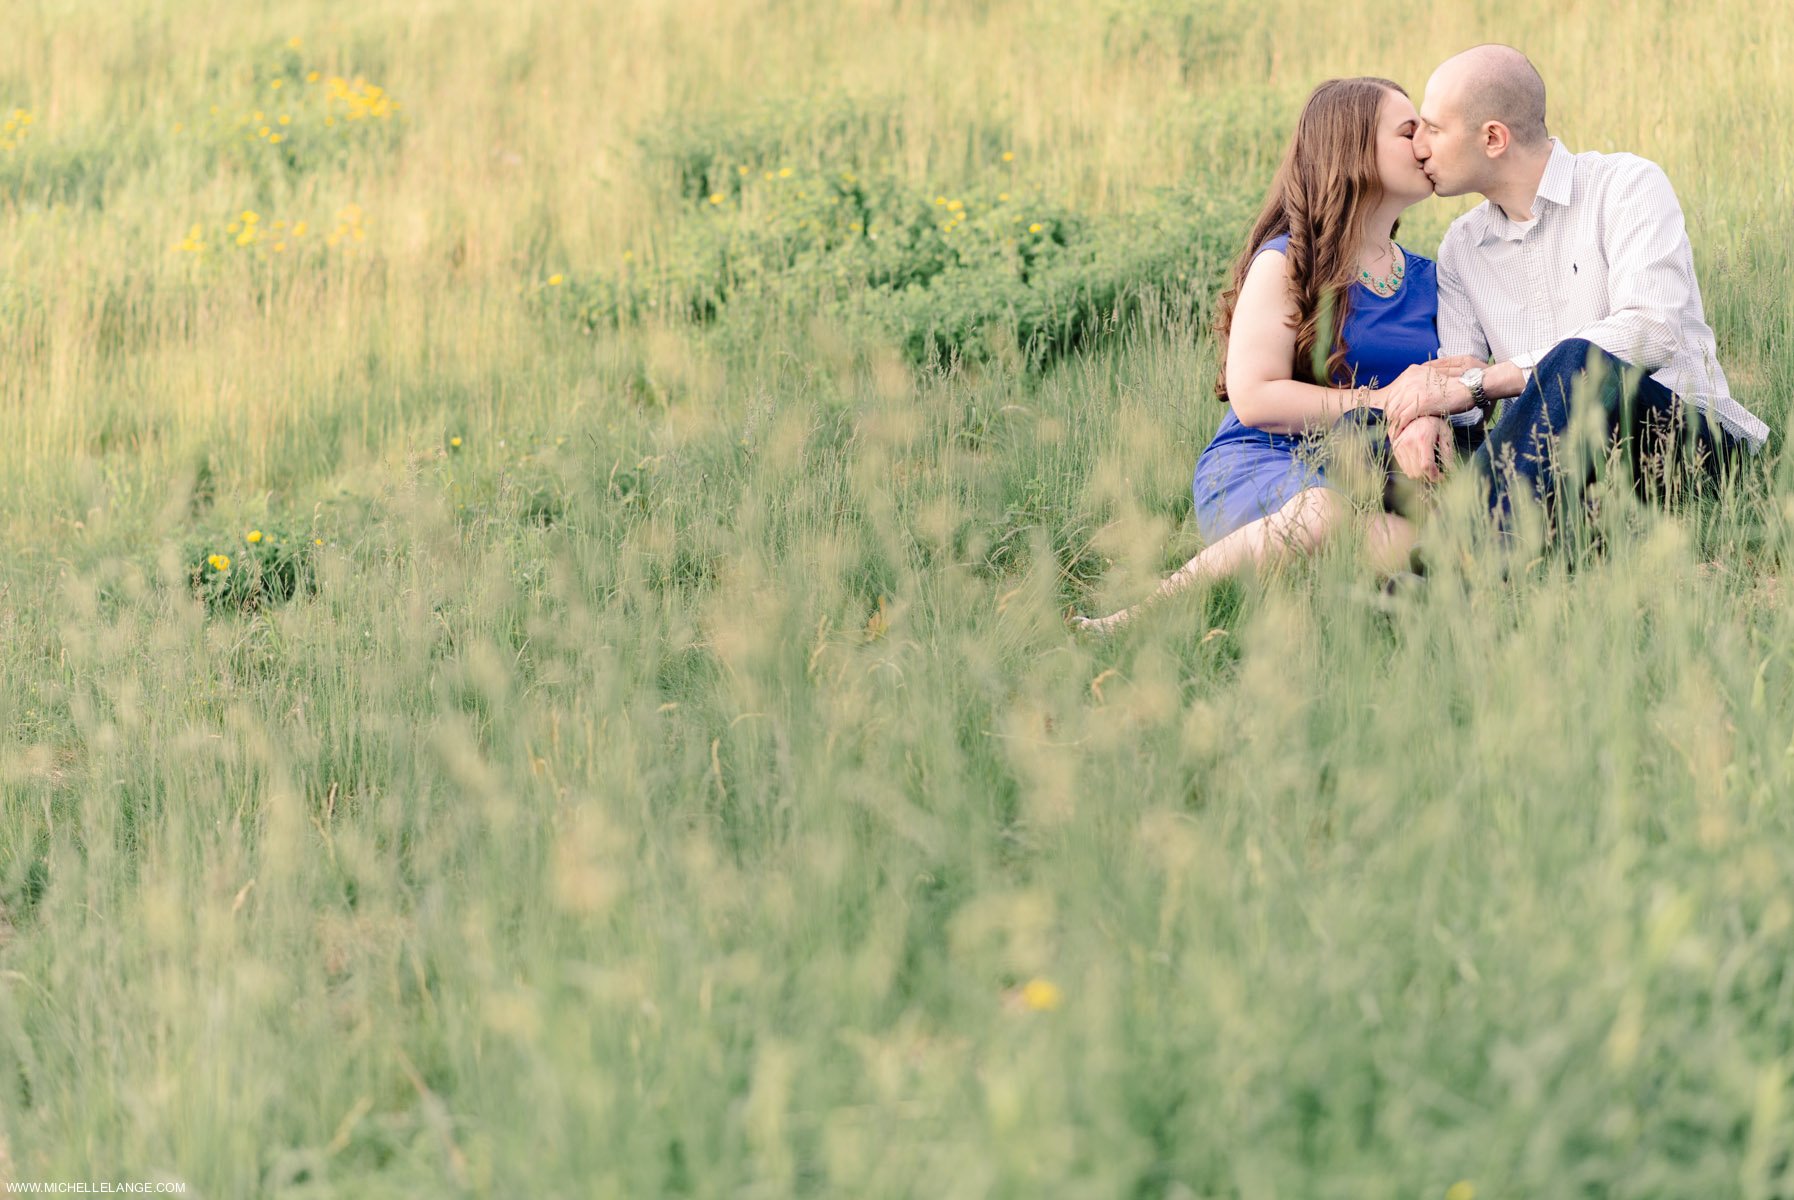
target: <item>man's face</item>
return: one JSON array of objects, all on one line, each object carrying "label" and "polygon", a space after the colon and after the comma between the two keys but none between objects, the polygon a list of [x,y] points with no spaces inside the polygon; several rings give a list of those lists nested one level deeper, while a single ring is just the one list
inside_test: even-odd
[{"label": "man's face", "polygon": [[1486,160],[1463,116],[1451,79],[1437,71],[1429,81],[1419,109],[1419,124],[1414,137],[1414,152],[1439,196],[1456,196],[1479,190]]}]

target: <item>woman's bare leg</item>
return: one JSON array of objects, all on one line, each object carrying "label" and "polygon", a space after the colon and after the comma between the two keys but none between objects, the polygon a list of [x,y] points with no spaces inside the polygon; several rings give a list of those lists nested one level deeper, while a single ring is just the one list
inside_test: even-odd
[{"label": "woman's bare leg", "polygon": [[1246,567],[1263,567],[1293,556],[1312,553],[1333,530],[1350,516],[1350,506],[1342,494],[1324,487],[1312,487],[1299,492],[1279,510],[1233,531],[1205,548],[1159,584],[1154,593],[1140,603],[1101,618],[1074,617],[1073,626],[1084,631],[1106,633],[1136,616],[1145,608],[1200,581],[1212,581],[1232,575]]},{"label": "woman's bare leg", "polygon": [[1368,558],[1379,574],[1386,577],[1411,570],[1412,553],[1418,541],[1417,530],[1412,522],[1394,513],[1382,513],[1373,517],[1368,525],[1366,536]]}]

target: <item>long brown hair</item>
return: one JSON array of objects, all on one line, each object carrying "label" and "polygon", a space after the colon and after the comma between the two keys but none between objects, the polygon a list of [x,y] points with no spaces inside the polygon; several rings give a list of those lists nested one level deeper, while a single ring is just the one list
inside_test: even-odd
[{"label": "long brown hair", "polygon": [[[1287,253],[1297,310],[1294,378],[1331,387],[1343,377],[1346,346],[1340,334],[1351,307],[1352,286],[1360,270],[1356,257],[1364,217],[1384,198],[1376,156],[1379,111],[1388,92],[1408,95],[1398,84],[1380,77],[1325,80],[1311,92],[1264,204],[1232,272],[1230,285],[1221,298],[1216,326],[1220,344],[1220,364],[1215,393],[1225,401],[1228,341],[1241,285],[1257,252],[1269,238],[1289,234]],[[1316,373],[1317,345],[1327,338],[1323,372]]]}]

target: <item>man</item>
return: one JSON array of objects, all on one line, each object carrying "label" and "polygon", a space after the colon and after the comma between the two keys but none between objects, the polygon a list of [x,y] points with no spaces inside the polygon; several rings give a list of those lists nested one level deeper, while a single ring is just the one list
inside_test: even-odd
[{"label": "man", "polygon": [[1444,356],[1468,356],[1491,365],[1463,370],[1461,357],[1433,389],[1414,388],[1392,398],[1385,412],[1399,465],[1410,475],[1437,478],[1436,461],[1452,451],[1451,425],[1478,426],[1497,400],[1509,400],[1474,456],[1496,518],[1505,527],[1515,489],[1544,502],[1587,483],[1593,463],[1566,461],[1560,438],[1569,426],[1571,396],[1582,395],[1600,406],[1610,444],[1617,439],[1642,486],[1647,478],[1670,488],[1670,472],[1706,472],[1766,444],[1768,428],[1733,400],[1706,323],[1681,209],[1667,178],[1657,165],[1630,154],[1572,153],[1546,132],[1544,82],[1524,55],[1511,47],[1483,44],[1448,59],[1427,83],[1413,148],[1441,197],[1479,192],[1487,201],[1452,223],[1438,254],[1439,334]]}]

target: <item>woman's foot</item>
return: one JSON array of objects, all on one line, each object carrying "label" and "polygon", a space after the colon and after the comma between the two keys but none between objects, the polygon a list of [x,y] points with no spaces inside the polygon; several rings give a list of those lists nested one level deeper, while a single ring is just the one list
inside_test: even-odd
[{"label": "woman's foot", "polygon": [[1125,609],[1103,617],[1092,617],[1081,615],[1074,615],[1071,619],[1071,624],[1074,631],[1095,636],[1105,636],[1115,631],[1130,618],[1130,610]]}]

